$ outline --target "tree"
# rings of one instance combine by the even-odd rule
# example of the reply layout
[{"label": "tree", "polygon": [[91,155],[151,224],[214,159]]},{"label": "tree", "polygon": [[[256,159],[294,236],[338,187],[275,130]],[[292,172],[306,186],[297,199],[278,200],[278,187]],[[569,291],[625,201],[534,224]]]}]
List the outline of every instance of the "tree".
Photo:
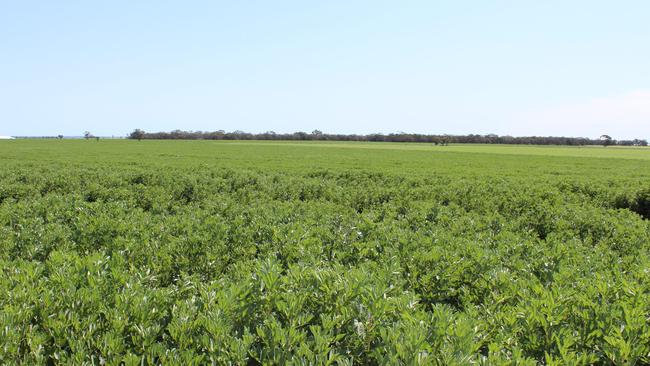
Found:
[{"label": "tree", "polygon": [[85,139],[89,139],[94,137],[92,133],[88,131],[85,131],[84,133],[84,137]]},{"label": "tree", "polygon": [[129,134],[129,138],[132,139],[137,139],[139,142],[145,135],[145,131],[144,131],[140,129],[135,129],[134,131]]},{"label": "tree", "polygon": [[606,147],[612,144],[613,142],[612,137],[608,135],[605,134],[600,136],[600,140],[604,147]]}]

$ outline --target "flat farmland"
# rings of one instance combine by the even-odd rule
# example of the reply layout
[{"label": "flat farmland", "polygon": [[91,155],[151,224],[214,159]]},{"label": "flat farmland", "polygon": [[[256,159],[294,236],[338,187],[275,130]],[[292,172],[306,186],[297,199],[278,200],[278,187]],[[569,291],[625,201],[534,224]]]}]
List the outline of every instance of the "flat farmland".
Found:
[{"label": "flat farmland", "polygon": [[471,145],[437,146],[411,143],[101,140],[0,140],[0,364],[249,364],[421,364],[425,365],[648,364],[650,357],[650,148]]}]

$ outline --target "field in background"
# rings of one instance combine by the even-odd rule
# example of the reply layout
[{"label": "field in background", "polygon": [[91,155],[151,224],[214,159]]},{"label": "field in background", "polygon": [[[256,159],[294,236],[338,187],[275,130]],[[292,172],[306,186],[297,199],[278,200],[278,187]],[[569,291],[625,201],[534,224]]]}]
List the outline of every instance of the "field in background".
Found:
[{"label": "field in background", "polygon": [[[370,170],[390,168],[391,163],[400,162],[405,163],[407,168],[428,171],[433,168],[454,166],[455,159],[462,159],[469,164],[476,162],[485,163],[494,168],[496,159],[502,159],[526,166],[525,156],[534,160],[545,157],[572,158],[596,158],[650,160],[650,147],[611,147],[591,146],[579,147],[551,146],[458,144],[447,146],[436,146],[432,144],[359,142],[300,142],[254,141],[198,141],[148,140],[135,142],[131,140],[19,140],[14,141],[3,141],[0,145],[0,159],[64,161],[74,163],[125,163],[204,164],[226,166],[233,164],[243,164],[254,167],[262,167],[267,162],[277,161],[288,167],[297,168],[306,166],[328,168],[333,165]],[[545,160],[549,163],[568,164],[576,159]],[[598,160],[592,160],[589,165],[598,166]]]},{"label": "field in background", "polygon": [[427,144],[318,142],[70,140],[0,140],[0,323],[0,363],[41,362],[154,364],[227,363],[251,364],[297,362],[312,363],[403,364],[569,364],[650,362],[650,152],[649,148],[476,145],[431,146]]}]

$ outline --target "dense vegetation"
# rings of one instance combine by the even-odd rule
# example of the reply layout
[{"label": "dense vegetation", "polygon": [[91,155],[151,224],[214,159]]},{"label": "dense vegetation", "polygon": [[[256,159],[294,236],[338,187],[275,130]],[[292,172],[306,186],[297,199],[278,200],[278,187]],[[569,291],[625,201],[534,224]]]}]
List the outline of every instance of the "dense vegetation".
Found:
[{"label": "dense vegetation", "polygon": [[648,142],[644,139],[622,140],[614,140],[604,134],[602,139],[594,139],[579,137],[527,136],[526,137],[500,136],[495,134],[481,135],[476,134],[464,135],[432,135],[408,133],[378,134],[359,135],[355,134],[328,134],[318,130],[310,132],[278,133],[271,131],[263,133],[248,133],[241,131],[228,132],[221,130],[212,132],[175,130],[170,132],[147,132],[137,129],[129,134],[129,139],[173,139],[196,140],[261,140],[284,141],[337,141],[402,142],[432,143],[445,145],[451,143],[476,144],[514,144],[537,145],[566,145],[571,146],[596,145],[647,146]]},{"label": "dense vegetation", "polygon": [[0,142],[0,364],[284,364],[348,364],[521,365],[648,364],[650,360],[650,183],[649,149],[562,148],[442,147],[392,144],[240,143],[201,141],[15,141]]}]

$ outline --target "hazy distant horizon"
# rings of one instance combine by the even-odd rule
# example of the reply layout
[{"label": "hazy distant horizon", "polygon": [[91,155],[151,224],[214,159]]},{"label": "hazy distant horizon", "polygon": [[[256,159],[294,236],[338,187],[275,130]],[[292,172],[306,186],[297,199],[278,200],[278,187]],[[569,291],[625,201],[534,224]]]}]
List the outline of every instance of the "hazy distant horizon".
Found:
[{"label": "hazy distant horizon", "polygon": [[[491,134],[480,134],[476,133],[460,134],[432,133],[420,133],[405,131],[397,131],[386,133],[381,133],[377,132],[367,133],[348,134],[335,132],[321,131],[325,134],[336,135],[357,135],[366,136],[376,134],[386,135],[403,133],[408,134],[433,135],[444,136],[459,136],[476,135],[485,136]],[[62,135],[64,139],[85,139],[84,135],[41,134],[27,135],[6,135],[0,134],[0,137],[31,138],[58,138],[59,135]],[[549,135],[519,135],[503,134],[505,135],[494,134],[503,137],[511,137],[522,138],[526,137],[565,138],[584,138],[596,140],[601,136],[571,136]],[[98,137],[104,139],[126,139],[133,130],[128,133],[123,134],[105,135],[99,135],[93,134],[93,138]],[[267,130],[258,132],[239,130],[244,133],[261,134],[268,132],[274,132],[278,134],[289,134],[302,132],[311,133],[311,131],[291,131],[287,132]],[[615,136],[609,135],[614,140],[632,140],[636,139],[643,140],[650,140],[643,136],[638,136],[626,138],[619,138]],[[181,130],[185,132],[215,132],[223,129],[217,129],[215,130]],[[163,131],[153,130],[144,132],[153,133],[158,133],[171,132],[175,130]],[[227,131],[223,130],[227,133],[231,133],[236,131]]]}]

